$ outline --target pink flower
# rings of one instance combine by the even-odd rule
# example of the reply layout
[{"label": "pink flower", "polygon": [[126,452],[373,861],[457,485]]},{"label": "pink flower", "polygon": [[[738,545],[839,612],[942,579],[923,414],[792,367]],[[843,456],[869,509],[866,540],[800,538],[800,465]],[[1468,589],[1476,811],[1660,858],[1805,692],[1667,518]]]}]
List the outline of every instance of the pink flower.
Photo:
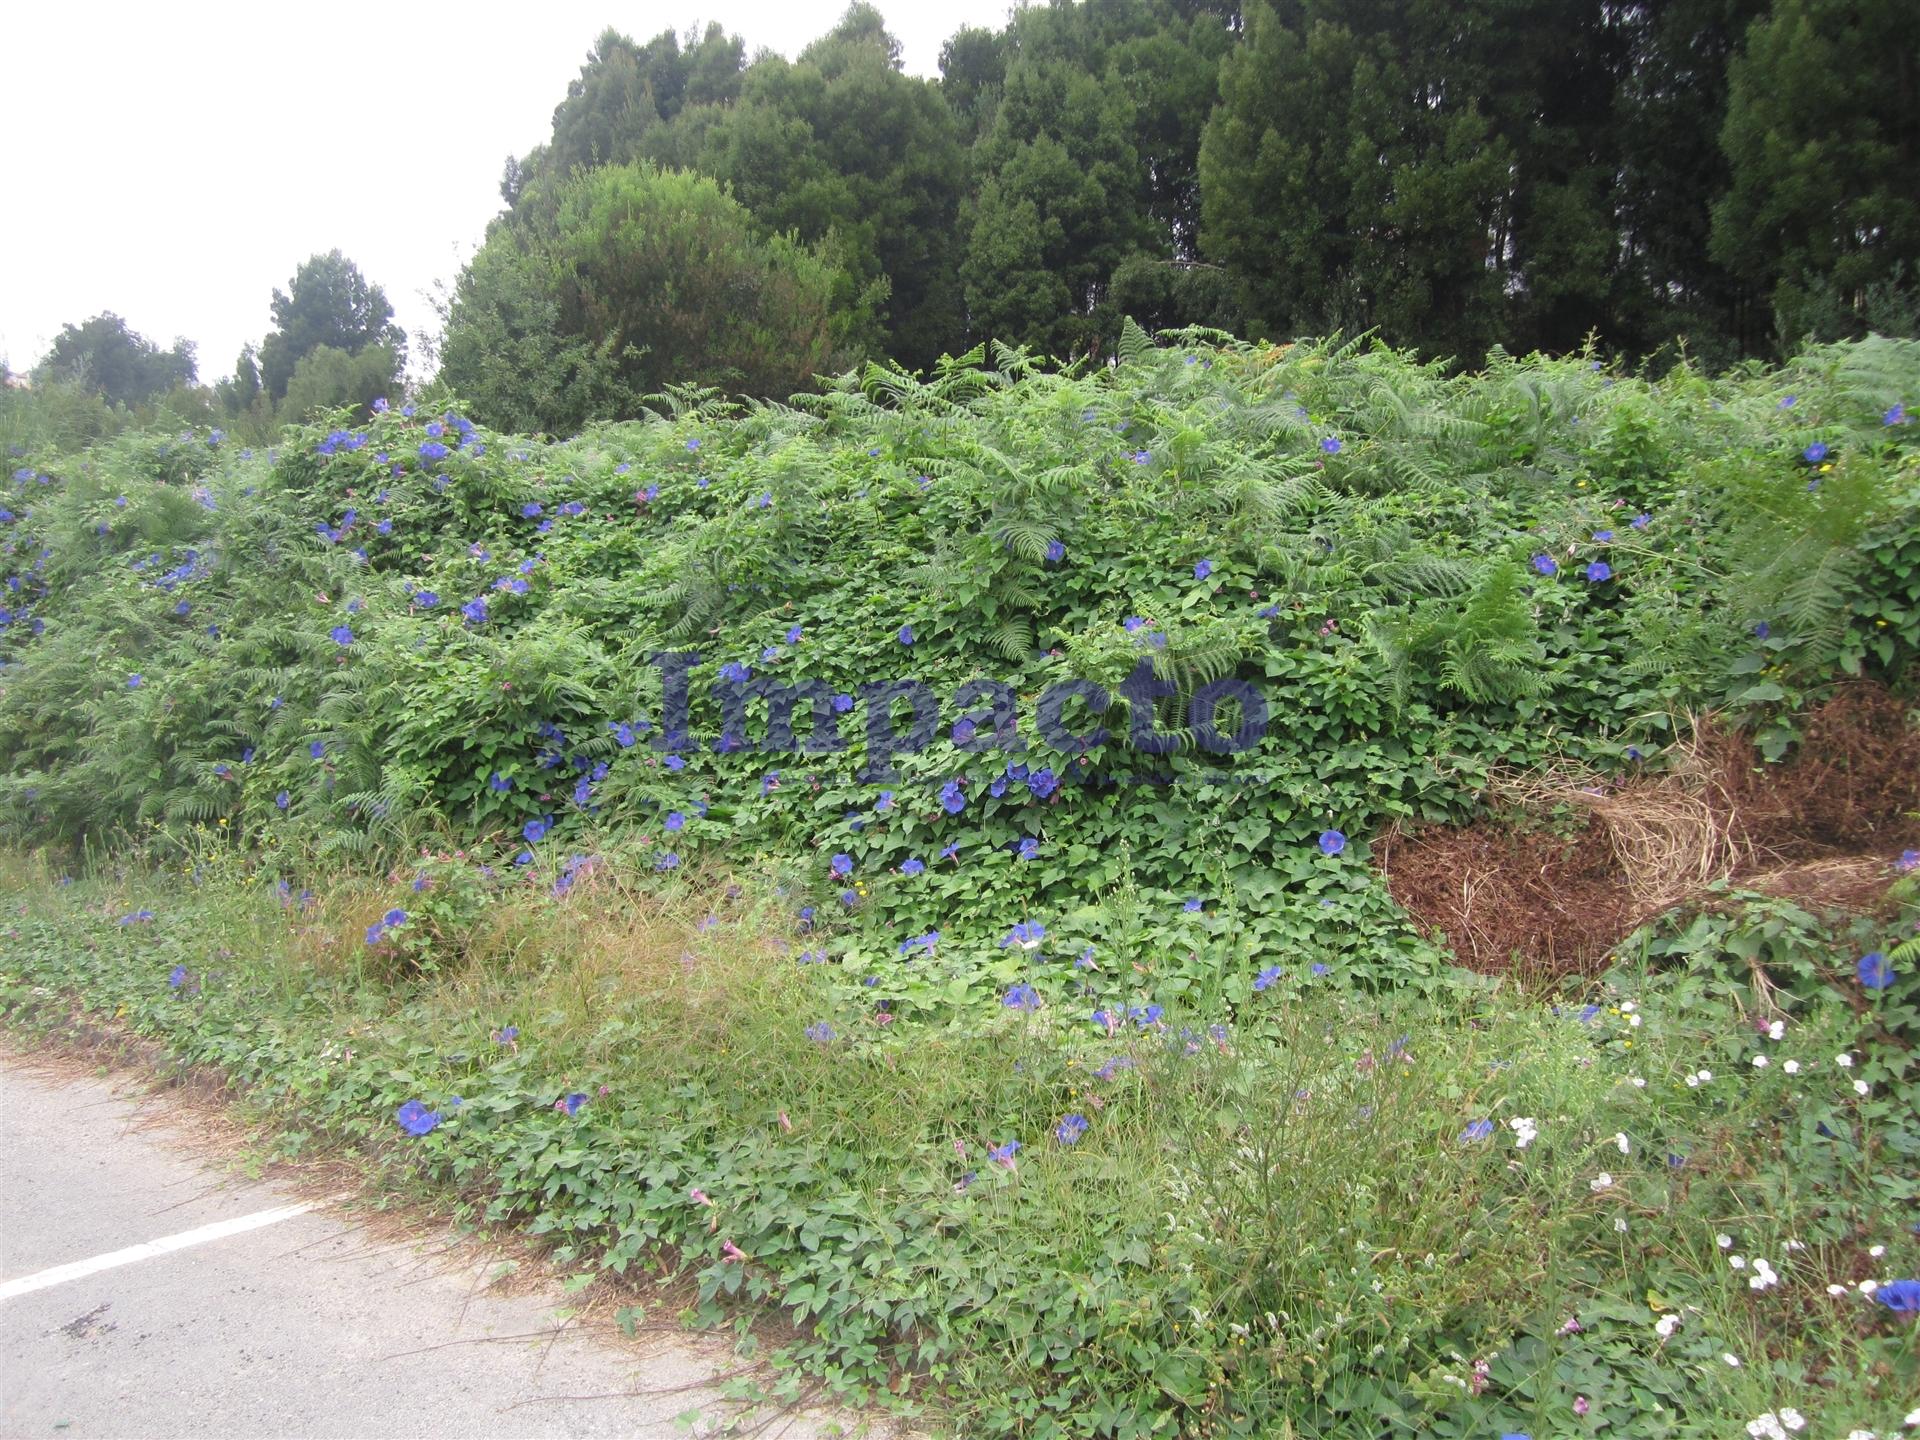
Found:
[{"label": "pink flower", "polygon": [[791,1131],[792,1127],[792,1123],[784,1109],[778,1112],[777,1118],[780,1128],[784,1131]]},{"label": "pink flower", "polygon": [[705,1206],[710,1206],[714,1204],[701,1188],[695,1187],[690,1190],[690,1197],[695,1203]]},{"label": "pink flower", "polygon": [[748,1258],[730,1239],[722,1243],[723,1256],[726,1260],[744,1263]]},{"label": "pink flower", "polygon": [[1573,1403],[1574,1413],[1578,1416],[1584,1416],[1589,1412],[1590,1406],[1588,1399],[1583,1395],[1578,1395]]}]

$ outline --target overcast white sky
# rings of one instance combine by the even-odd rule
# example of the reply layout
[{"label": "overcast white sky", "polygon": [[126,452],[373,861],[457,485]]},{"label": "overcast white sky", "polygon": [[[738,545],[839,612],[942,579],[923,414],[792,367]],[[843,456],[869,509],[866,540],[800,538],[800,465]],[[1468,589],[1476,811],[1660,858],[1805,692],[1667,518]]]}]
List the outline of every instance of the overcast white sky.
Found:
[{"label": "overcast white sky", "polygon": [[[62,326],[109,309],[164,346],[180,335],[197,342],[202,381],[228,374],[242,344],[266,333],[270,295],[308,255],[339,247],[385,290],[410,336],[434,326],[428,297],[435,282],[450,280],[498,210],[502,163],[547,138],[552,114],[598,33],[610,25],[639,39],[715,19],[747,42],[792,56],[840,18],[846,0],[540,0],[536,4],[450,3],[206,4],[94,4],[15,0],[0,6],[0,55],[6,55],[6,219],[0,223],[0,359],[23,371],[40,358]],[[937,75],[940,44],[962,24],[1002,25],[1014,0],[876,0],[912,74]]]}]

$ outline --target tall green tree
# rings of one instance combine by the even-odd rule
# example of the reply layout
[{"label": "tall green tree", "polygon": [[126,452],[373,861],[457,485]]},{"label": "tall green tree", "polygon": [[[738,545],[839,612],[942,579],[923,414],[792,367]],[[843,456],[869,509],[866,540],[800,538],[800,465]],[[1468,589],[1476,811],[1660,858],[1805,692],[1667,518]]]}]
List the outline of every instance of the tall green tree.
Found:
[{"label": "tall green tree", "polygon": [[1392,342],[1473,356],[1500,334],[1503,309],[1499,268],[1503,238],[1509,234],[1513,149],[1495,134],[1472,96],[1456,103],[1430,90],[1402,64],[1401,41],[1384,23],[1372,34],[1314,14],[1312,5],[1291,5],[1291,24],[1274,5],[1256,2],[1248,7],[1246,40],[1223,62],[1220,100],[1201,147],[1202,250],[1244,281],[1260,327],[1275,336],[1379,327]]},{"label": "tall green tree", "polygon": [[745,42],[712,22],[696,40],[690,31],[685,43],[670,29],[641,44],[610,28],[601,34],[554,115],[551,140],[522,159],[510,159],[502,185],[503,198],[516,207],[528,183],[539,176],[562,178],[578,168],[628,163],[651,156],[650,134],[689,106],[727,105],[739,96]]},{"label": "tall green tree", "polygon": [[1728,109],[1721,137],[1730,164],[1729,188],[1712,210],[1711,253],[1734,275],[1769,298],[1781,342],[1790,347],[1820,325],[1865,329],[1871,295],[1920,286],[1920,37],[1910,6],[1895,0],[1776,0],[1753,26],[1730,68]]},{"label": "tall green tree", "polygon": [[556,183],[553,195],[534,195],[525,217],[501,219],[457,283],[442,342],[440,377],[487,423],[554,431],[595,419],[631,414],[639,397],[676,383],[708,384],[755,397],[785,398],[820,374],[849,364],[872,320],[850,292],[849,276],[821,253],[783,236],[770,236],[712,179],[636,164],[588,170]]},{"label": "tall green tree", "polygon": [[917,367],[966,348],[955,230],[968,172],[959,126],[936,84],[901,73],[898,44],[871,5],[856,3],[833,30],[806,48],[794,62],[766,54],[747,70],[735,104],[687,110],[672,136],[662,135],[660,158],[720,179],[766,228],[812,243],[831,243],[862,291],[877,302],[884,348],[899,361]]},{"label": "tall green tree", "polygon": [[66,324],[34,371],[35,380],[73,383],[112,402],[133,407],[169,390],[194,383],[197,374],[195,348],[192,342],[180,338],[167,350],[135,331],[120,316],[105,312],[76,325]]},{"label": "tall green tree", "polygon": [[323,345],[353,357],[370,348],[381,349],[390,359],[389,387],[405,361],[406,335],[393,321],[394,311],[382,289],[365,278],[354,263],[336,249],[300,264],[286,292],[274,289],[271,307],[274,326],[262,343],[259,354],[261,383],[275,403],[284,397],[296,366],[306,356]]}]

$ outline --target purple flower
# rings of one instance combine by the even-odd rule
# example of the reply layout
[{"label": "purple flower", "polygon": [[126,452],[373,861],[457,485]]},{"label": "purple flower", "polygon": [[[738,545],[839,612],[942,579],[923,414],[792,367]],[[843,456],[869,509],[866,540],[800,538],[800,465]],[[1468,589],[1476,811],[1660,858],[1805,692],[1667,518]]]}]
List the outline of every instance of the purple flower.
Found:
[{"label": "purple flower", "polygon": [[1336,437],[1330,436],[1323,439],[1320,443],[1320,450],[1329,455],[1339,454],[1342,448],[1342,441]]},{"label": "purple flower", "polygon": [[818,1044],[825,1045],[831,1042],[835,1037],[835,1032],[827,1022],[821,1021],[806,1026],[804,1032],[806,1038]]},{"label": "purple flower", "polygon": [[1895,863],[1895,869],[1902,874],[1910,873],[1920,867],[1920,850],[1904,850]]},{"label": "purple flower", "polygon": [[898,633],[897,637],[900,644],[909,646],[915,643],[915,634],[911,625],[902,625]]},{"label": "purple flower", "polygon": [[550,828],[549,822],[543,819],[535,819],[527,822],[523,829],[523,835],[529,844],[537,843],[545,837]]},{"label": "purple flower", "polygon": [[830,861],[830,871],[834,876],[843,878],[851,874],[853,867],[853,861],[850,855],[841,852],[833,855]]},{"label": "purple flower", "polygon": [[1824,442],[1816,441],[1806,446],[1802,453],[1803,457],[1807,462],[1816,464],[1825,460],[1829,452],[1828,447]]},{"label": "purple flower", "polygon": [[990,1148],[989,1157],[993,1162],[1012,1169],[1014,1162],[1014,1155],[1021,1147],[1021,1143],[1017,1140],[1011,1140],[1002,1145]]},{"label": "purple flower", "polygon": [[275,798],[275,803],[278,809],[284,811],[290,806],[290,797],[289,792],[283,790],[278,792]]},{"label": "purple flower", "polygon": [[462,615],[470,624],[484,624],[489,618],[487,602],[483,596],[472,600],[462,606]]},{"label": "purple flower", "polygon": [[1032,837],[1028,837],[1021,840],[1018,844],[1016,853],[1018,858],[1022,860],[1031,860],[1037,858],[1040,848],[1038,840]]},{"label": "purple flower", "polygon": [[1030,984],[1015,984],[1007,991],[1002,1000],[1003,1007],[1029,1011],[1037,1010],[1041,1004],[1036,990]]},{"label": "purple flower", "polygon": [[333,628],[330,632],[330,638],[338,645],[343,647],[351,645],[355,639],[351,630],[347,625],[341,625]]},{"label": "purple flower", "polygon": [[1862,987],[1879,991],[1888,988],[1898,976],[1881,952],[1875,951],[1862,956],[1856,965],[1856,972]]},{"label": "purple flower", "polygon": [[1920,1279],[1899,1279],[1880,1285],[1873,1293],[1873,1300],[1898,1314],[1912,1314],[1920,1311]]},{"label": "purple flower", "polygon": [[405,1102],[396,1110],[396,1121],[409,1136],[420,1137],[426,1135],[439,1125],[441,1118],[438,1112],[428,1110],[424,1103],[416,1099]]},{"label": "purple flower", "polygon": [[966,802],[958,780],[950,780],[944,784],[939,792],[939,801],[947,814],[957,814],[964,810]]},{"label": "purple flower", "polygon": [[1193,572],[1196,579],[1204,581],[1210,576],[1213,567],[1210,560],[1203,559],[1194,566]]},{"label": "purple flower", "polygon": [[556,1108],[562,1110],[569,1116],[576,1114],[587,1102],[589,1097],[583,1092],[573,1092],[564,1096],[560,1101],[556,1102]]},{"label": "purple flower", "polygon": [[391,928],[405,924],[408,918],[407,912],[403,909],[395,908],[390,910],[383,916],[382,925]]},{"label": "purple flower", "polygon": [[1088,1122],[1084,1116],[1076,1113],[1065,1116],[1059,1123],[1054,1132],[1056,1140],[1063,1145],[1073,1145],[1087,1130]]},{"label": "purple flower", "polygon": [[1194,913],[1202,911],[1204,907],[1204,901],[1199,898],[1189,898],[1182,904],[1184,913]]},{"label": "purple flower", "polygon": [[1551,577],[1558,573],[1558,566],[1551,556],[1544,553],[1538,553],[1532,559],[1531,564],[1533,569],[1542,576]]},{"label": "purple flower", "polygon": [[1055,539],[1048,544],[1045,554],[1046,561],[1057,563],[1063,559],[1065,554],[1065,547],[1062,541]]},{"label": "purple flower", "polygon": [[1909,418],[1903,403],[1896,403],[1883,414],[1883,425],[1888,427],[1906,424]]},{"label": "purple flower", "polygon": [[1600,561],[1594,561],[1586,567],[1585,575],[1589,582],[1599,583],[1612,579],[1612,571],[1607,563]]},{"label": "purple flower", "polygon": [[1472,1122],[1462,1130],[1457,1138],[1460,1144],[1485,1139],[1492,1135],[1494,1127],[1490,1119],[1480,1119]]},{"label": "purple flower", "polygon": [[1645,530],[1650,524],[1652,517],[1649,513],[1642,513],[1635,516],[1630,523],[1632,528],[1639,530]]},{"label": "purple flower", "polygon": [[145,683],[143,675],[137,672],[129,675],[126,683],[128,689],[139,688]]},{"label": "purple flower", "polygon": [[1341,854],[1346,847],[1347,837],[1338,830],[1331,829],[1319,835],[1318,844],[1321,852],[1329,857]]},{"label": "purple flower", "polygon": [[1255,992],[1263,992],[1279,980],[1284,973],[1281,967],[1275,966],[1264,967],[1257,975],[1252,987]]},{"label": "purple flower", "polygon": [[923,873],[926,867],[925,862],[917,858],[909,858],[900,865],[900,871],[903,875],[914,876]]},{"label": "purple flower", "polygon": [[168,983],[171,988],[178,990],[184,985],[188,975],[187,969],[184,965],[176,964],[169,973]]}]

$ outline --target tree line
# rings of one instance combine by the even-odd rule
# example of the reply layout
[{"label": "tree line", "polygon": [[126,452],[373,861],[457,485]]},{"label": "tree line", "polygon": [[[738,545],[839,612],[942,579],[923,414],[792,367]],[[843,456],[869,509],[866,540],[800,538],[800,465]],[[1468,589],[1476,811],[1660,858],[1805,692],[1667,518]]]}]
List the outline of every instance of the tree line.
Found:
[{"label": "tree line", "polygon": [[[1105,357],[1128,315],[1150,328],[1203,325],[1254,339],[1371,330],[1393,345],[1474,364],[1490,349],[1570,351],[1592,339],[1609,354],[1667,364],[1683,352],[1712,368],[1870,330],[1913,335],[1920,318],[1920,35],[1896,0],[1052,0],[948,39],[937,80],[908,76],[878,12],[861,2],[791,61],[718,27],[641,41],[607,30],[556,108],[548,141],[505,165],[502,212],[443,304],[438,374],[490,424],[553,431],[624,413],[672,382],[778,397],[865,356],[918,369],[989,339],[1059,357]],[[276,331],[240,361],[226,402],[243,406],[364,390],[405,353],[382,295],[337,254],[313,259],[275,304]]]}]

